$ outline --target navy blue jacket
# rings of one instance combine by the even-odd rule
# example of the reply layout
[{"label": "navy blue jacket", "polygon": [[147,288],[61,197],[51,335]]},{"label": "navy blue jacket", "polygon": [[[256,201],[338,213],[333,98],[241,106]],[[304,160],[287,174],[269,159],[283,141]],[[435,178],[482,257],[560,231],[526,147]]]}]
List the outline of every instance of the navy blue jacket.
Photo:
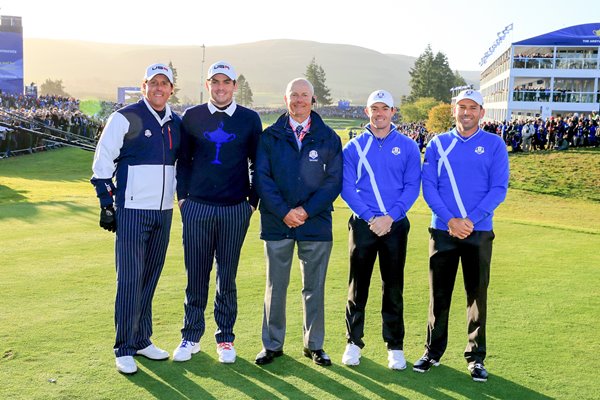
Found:
[{"label": "navy blue jacket", "polygon": [[[301,241],[332,241],[332,220],[333,202],[341,192],[343,163],[341,141],[338,135],[324,123],[320,116],[313,111],[311,115],[311,128],[302,141],[302,147],[299,151],[297,143],[289,123],[289,114],[285,113],[261,135],[257,151],[255,184],[260,199],[261,225],[261,239],[266,240],[280,240],[289,238]],[[302,205],[309,217],[302,226],[295,228],[288,228],[283,221],[289,210]]]},{"label": "navy blue jacket", "polygon": [[176,184],[175,173],[175,162],[179,153],[181,120],[167,105],[164,117],[160,118],[146,101],[142,99],[115,112],[110,116],[98,142],[94,158],[92,183],[95,187],[101,206],[109,206],[115,202],[116,206],[132,209],[142,209],[159,210],[172,209]]}]

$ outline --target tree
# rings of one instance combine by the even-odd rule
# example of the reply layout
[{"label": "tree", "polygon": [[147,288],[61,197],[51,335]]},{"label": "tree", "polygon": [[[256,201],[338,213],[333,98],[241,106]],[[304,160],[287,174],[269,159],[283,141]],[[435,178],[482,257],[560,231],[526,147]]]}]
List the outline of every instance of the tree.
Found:
[{"label": "tree", "polygon": [[324,70],[321,66],[316,63],[315,57],[313,57],[310,64],[307,66],[305,74],[306,79],[311,82],[314,88],[314,94],[316,98],[319,105],[330,105],[332,101],[329,88],[327,88],[326,83],[326,75]]},{"label": "tree", "polygon": [[434,107],[441,103],[435,99],[431,97],[427,97],[425,98],[420,98],[416,101],[411,103],[403,103],[400,107],[400,113],[404,122],[419,122],[427,120],[429,111]]},{"label": "tree", "polygon": [[454,86],[452,87],[458,87],[467,86],[467,84],[464,78],[460,75],[458,71],[455,71],[454,74]]},{"label": "tree", "polygon": [[40,95],[56,95],[66,97],[71,97],[65,90],[65,86],[64,88],[62,80],[52,80],[48,78],[45,82],[41,84],[40,91]]},{"label": "tree", "polygon": [[180,102],[177,93],[179,90],[176,85],[177,79],[177,71],[175,67],[173,65],[172,61],[169,61],[169,65],[168,65],[171,70],[173,74],[173,93],[168,101],[173,104],[177,104]]},{"label": "tree", "polygon": [[426,127],[428,132],[437,133],[445,132],[451,129],[455,120],[453,119],[451,105],[446,103],[441,103],[429,110],[428,118],[426,123]]},{"label": "tree", "polygon": [[423,53],[417,59],[413,67],[409,72],[411,92],[407,99],[412,102],[422,97],[432,97],[438,101],[449,102],[451,98],[450,88],[455,87],[456,77],[450,68],[446,55],[440,52],[434,55],[429,44]]},{"label": "tree", "polygon": [[241,105],[250,107],[253,103],[253,94],[249,84],[242,73],[237,79],[237,83],[238,89],[237,87],[236,101]]}]

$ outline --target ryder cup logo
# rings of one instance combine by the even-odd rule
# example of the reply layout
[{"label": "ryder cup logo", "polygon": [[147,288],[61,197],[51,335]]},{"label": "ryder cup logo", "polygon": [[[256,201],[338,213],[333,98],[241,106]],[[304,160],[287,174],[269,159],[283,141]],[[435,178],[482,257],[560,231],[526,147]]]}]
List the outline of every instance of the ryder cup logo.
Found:
[{"label": "ryder cup logo", "polygon": [[483,146],[479,146],[475,149],[475,153],[479,155],[483,154],[484,152],[485,151]]},{"label": "ryder cup logo", "polygon": [[318,152],[315,150],[311,150],[309,153],[309,157],[310,161],[317,161],[318,156]]},{"label": "ryder cup logo", "polygon": [[392,154],[396,156],[400,154],[401,152],[400,148],[398,147],[393,147],[392,152]]},{"label": "ryder cup logo", "polygon": [[151,135],[152,137],[152,135],[151,131],[147,129],[147,131],[146,129],[144,135],[149,138]]}]

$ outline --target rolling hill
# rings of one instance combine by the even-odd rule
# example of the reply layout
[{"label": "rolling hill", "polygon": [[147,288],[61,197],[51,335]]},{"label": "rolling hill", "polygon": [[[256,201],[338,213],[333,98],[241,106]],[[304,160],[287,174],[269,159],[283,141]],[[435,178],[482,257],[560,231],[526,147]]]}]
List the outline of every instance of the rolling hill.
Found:
[{"label": "rolling hill", "polygon": [[[415,57],[393,54],[384,54],[365,48],[356,46],[281,39],[226,46],[206,47],[204,70],[213,62],[224,59],[233,64],[239,74],[244,74],[253,90],[255,106],[281,106],[284,88],[288,81],[303,74],[313,56],[327,73],[327,84],[334,100],[347,99],[356,104],[364,104],[369,93],[378,88],[388,89],[397,97],[408,93],[409,70],[413,65]],[[24,42],[25,83],[35,82],[39,86],[47,79],[62,79],[67,92],[79,98],[97,98],[115,101],[118,86],[138,86],[141,80],[143,69],[150,63],[172,61],[178,75],[179,99],[195,102],[200,101],[200,86],[203,79],[201,46],[161,46],[110,44],[89,42],[28,38]],[[478,85],[479,71],[460,71],[467,82]]]}]

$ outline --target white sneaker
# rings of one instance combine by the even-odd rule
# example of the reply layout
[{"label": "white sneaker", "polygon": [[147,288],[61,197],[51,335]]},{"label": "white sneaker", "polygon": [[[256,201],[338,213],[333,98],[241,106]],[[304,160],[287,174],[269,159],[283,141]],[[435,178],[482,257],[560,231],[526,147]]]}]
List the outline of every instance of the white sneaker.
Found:
[{"label": "white sneaker", "polygon": [[197,354],[200,350],[200,346],[199,342],[193,342],[183,339],[178,347],[174,350],[173,357],[173,361],[181,362],[190,360],[193,354]]},{"label": "white sneaker", "polygon": [[361,353],[361,348],[356,345],[352,343],[348,343],[345,349],[342,359],[342,363],[348,366],[354,366],[359,365],[360,361]]},{"label": "white sneaker", "polygon": [[153,344],[150,345],[143,349],[138,350],[136,354],[144,356],[149,359],[154,360],[164,360],[169,358],[169,354],[168,352],[157,347]]},{"label": "white sneaker", "polygon": [[232,342],[222,342],[217,344],[217,353],[219,357],[219,361],[222,363],[234,363],[236,359],[236,352],[234,346]]},{"label": "white sneaker", "polygon": [[137,366],[133,356],[124,356],[120,357],[116,357],[116,365],[117,369],[120,373],[127,374],[133,374],[137,372]]},{"label": "white sneaker", "polygon": [[388,362],[389,360],[388,366],[390,369],[397,370],[404,370],[406,367],[406,362],[403,351],[401,350],[388,350]]}]

